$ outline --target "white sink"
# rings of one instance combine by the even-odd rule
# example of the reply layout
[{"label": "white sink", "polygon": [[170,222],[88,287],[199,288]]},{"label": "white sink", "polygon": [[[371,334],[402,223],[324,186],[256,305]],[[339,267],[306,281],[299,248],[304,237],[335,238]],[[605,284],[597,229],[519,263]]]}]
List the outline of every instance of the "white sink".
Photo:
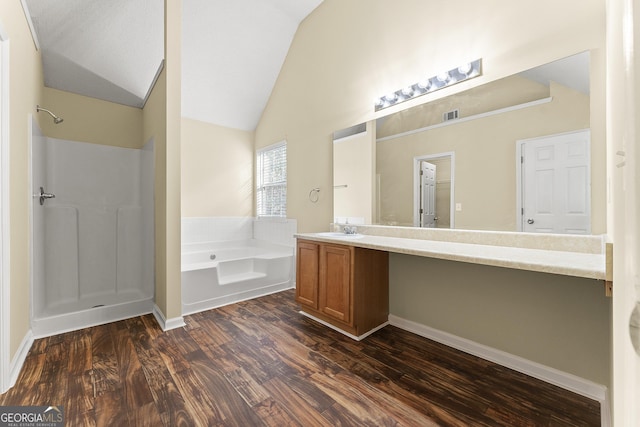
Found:
[{"label": "white sink", "polygon": [[341,232],[319,232],[321,233],[316,233],[317,236],[322,237],[341,239],[355,239],[362,238],[365,236],[361,234],[348,234]]}]

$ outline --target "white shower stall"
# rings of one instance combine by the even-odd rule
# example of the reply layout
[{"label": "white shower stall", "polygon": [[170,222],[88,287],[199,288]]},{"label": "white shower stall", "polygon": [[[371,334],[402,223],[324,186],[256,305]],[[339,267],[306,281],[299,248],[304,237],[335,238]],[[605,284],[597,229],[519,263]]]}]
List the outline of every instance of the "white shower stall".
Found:
[{"label": "white shower stall", "polygon": [[[32,182],[33,198],[32,221],[32,331],[36,338],[152,312],[153,307],[154,287],[153,140],[141,149],[131,149],[44,137],[34,122],[32,132]],[[54,196],[50,198],[40,198],[41,191]]]}]

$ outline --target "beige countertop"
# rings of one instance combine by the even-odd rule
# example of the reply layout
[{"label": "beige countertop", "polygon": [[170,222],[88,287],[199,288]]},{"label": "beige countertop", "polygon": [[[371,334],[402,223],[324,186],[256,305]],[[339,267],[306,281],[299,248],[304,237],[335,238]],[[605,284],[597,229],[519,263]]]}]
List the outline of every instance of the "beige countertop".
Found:
[{"label": "beige countertop", "polygon": [[[603,240],[601,251],[580,251],[568,250],[564,246],[561,251],[556,248],[542,249],[535,247],[520,247],[511,243],[520,241],[520,233],[503,233],[506,237],[501,240],[502,245],[491,240],[491,244],[481,244],[482,239],[474,238],[472,243],[457,241],[431,240],[422,236],[412,237],[394,237],[388,226],[377,230],[375,226],[368,226],[363,228],[363,233],[354,236],[342,235],[338,233],[312,233],[298,234],[294,236],[300,239],[339,244],[403,254],[494,266],[603,280],[607,279],[607,258]],[[572,236],[571,239],[585,237],[591,245],[600,236]],[[454,236],[456,232],[448,230],[449,236]],[[406,230],[401,230],[402,234],[406,236]],[[540,236],[542,240],[549,236]],[[513,240],[510,235],[519,240]]]}]

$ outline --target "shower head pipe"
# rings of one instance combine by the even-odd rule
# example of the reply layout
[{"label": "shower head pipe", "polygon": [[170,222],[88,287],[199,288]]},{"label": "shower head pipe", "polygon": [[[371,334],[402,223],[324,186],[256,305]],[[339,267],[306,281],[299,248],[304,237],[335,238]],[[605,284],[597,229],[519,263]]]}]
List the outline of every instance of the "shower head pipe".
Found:
[{"label": "shower head pipe", "polygon": [[58,124],[64,121],[63,120],[63,119],[57,116],[49,110],[41,107],[38,104],[37,107],[37,112],[43,111],[47,113],[53,118],[54,122],[54,124]]}]

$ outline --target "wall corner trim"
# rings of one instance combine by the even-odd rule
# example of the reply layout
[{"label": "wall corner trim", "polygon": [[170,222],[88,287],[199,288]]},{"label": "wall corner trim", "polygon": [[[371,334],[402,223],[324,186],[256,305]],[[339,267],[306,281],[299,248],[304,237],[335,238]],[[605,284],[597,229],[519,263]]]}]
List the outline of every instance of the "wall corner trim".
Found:
[{"label": "wall corner trim", "polygon": [[32,38],[36,51],[40,50],[40,46],[39,42],[33,21],[31,17],[31,14],[29,10],[27,5],[26,0],[20,0],[23,10]]},{"label": "wall corner trim", "polygon": [[415,322],[393,315],[389,315],[389,323],[394,326],[459,350],[498,364],[546,382],[600,402],[601,406],[601,415],[604,426],[610,424],[604,422],[609,412],[609,395],[607,387],[569,373],[537,363],[509,353],[486,346],[464,338]]},{"label": "wall corner trim", "polygon": [[[8,386],[9,389],[14,386],[17,380],[21,370],[24,364],[28,354],[34,342],[34,336],[30,328],[27,333],[23,339],[14,357],[11,362],[10,367],[10,378]],[[7,390],[3,390],[3,392]]]},{"label": "wall corner trim", "polygon": [[182,316],[169,319],[166,319],[162,311],[158,306],[154,304],[153,313],[156,320],[163,331],[167,331],[173,329],[181,327],[186,326],[186,324]]}]

